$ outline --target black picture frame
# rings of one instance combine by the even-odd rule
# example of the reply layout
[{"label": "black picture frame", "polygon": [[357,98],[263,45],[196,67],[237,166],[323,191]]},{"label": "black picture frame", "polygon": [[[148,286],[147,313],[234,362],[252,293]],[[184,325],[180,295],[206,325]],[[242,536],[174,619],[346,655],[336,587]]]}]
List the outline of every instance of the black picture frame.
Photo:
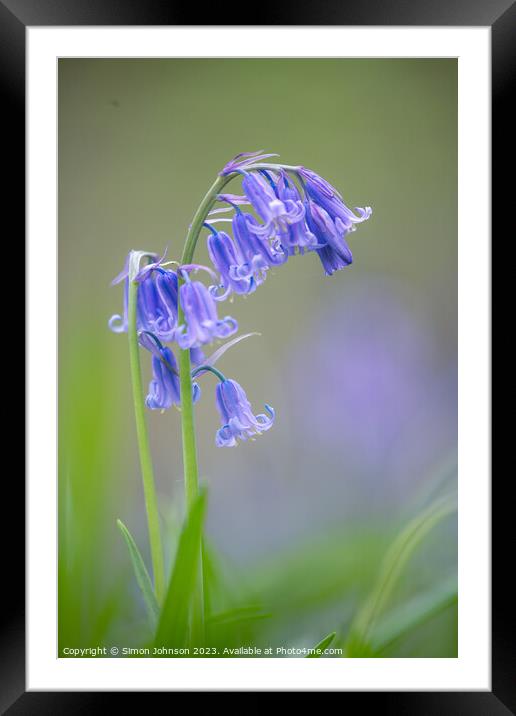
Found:
[{"label": "black picture frame", "polygon": [[[337,25],[490,26],[492,30],[492,130],[493,184],[492,203],[493,231],[502,241],[502,224],[510,208],[513,181],[506,182],[503,177],[511,175],[511,158],[513,114],[509,111],[516,56],[514,33],[516,26],[516,4],[508,0],[359,0],[328,0],[318,3],[262,5],[259,22],[249,21],[250,25]],[[0,0],[0,82],[3,112],[4,160],[6,151],[10,158],[4,166],[4,205],[14,219],[12,237],[4,245],[23,245],[25,206],[25,34],[26,26],[125,25],[197,25],[189,20],[198,18],[198,9],[162,0],[36,0]],[[440,714],[477,714],[497,716],[516,712],[515,679],[516,659],[511,642],[514,636],[513,593],[503,582],[507,573],[506,548],[514,539],[509,511],[513,504],[507,493],[510,480],[502,478],[493,488],[492,692],[343,692],[344,708],[349,708],[350,699],[368,699],[367,705],[388,714]],[[113,706],[113,693],[43,692],[25,692],[24,559],[24,486],[22,477],[13,470],[4,483],[4,505],[9,505],[11,523],[2,519],[4,574],[8,574],[3,591],[4,605],[0,613],[0,711],[9,714],[45,714],[96,713]],[[236,25],[242,18],[241,5],[233,12],[229,3],[203,7],[203,24]],[[133,707],[139,694],[130,693]],[[506,244],[513,233],[505,232]]]}]

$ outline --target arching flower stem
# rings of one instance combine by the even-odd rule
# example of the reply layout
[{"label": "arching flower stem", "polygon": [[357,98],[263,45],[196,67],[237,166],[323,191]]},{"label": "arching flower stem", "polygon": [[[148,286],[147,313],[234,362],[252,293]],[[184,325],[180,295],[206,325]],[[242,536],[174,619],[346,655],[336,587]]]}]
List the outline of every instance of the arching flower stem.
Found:
[{"label": "arching flower stem", "polygon": [[201,365],[195,369],[192,373],[192,378],[197,376],[203,372],[210,372],[214,374],[220,381],[225,381],[226,377],[217,369],[210,365]]},{"label": "arching flower stem", "polygon": [[266,170],[279,172],[284,171],[291,172],[297,174],[301,167],[299,166],[269,163],[257,163],[246,167],[246,171],[248,172],[260,170]]},{"label": "arching flower stem", "polygon": [[[182,409],[181,413],[185,496],[187,511],[189,511],[199,492],[198,479],[198,469],[192,394],[192,383],[190,353],[188,349],[180,349],[179,354],[180,388]],[[219,194],[223,188],[236,174],[233,173],[225,176],[218,176],[199,206],[195,214],[189,229],[180,262],[183,265],[193,263],[193,258],[198,238],[204,223]],[[178,309],[178,325],[184,324],[184,312],[179,302]],[[180,286],[185,282],[181,274],[178,281]]]}]

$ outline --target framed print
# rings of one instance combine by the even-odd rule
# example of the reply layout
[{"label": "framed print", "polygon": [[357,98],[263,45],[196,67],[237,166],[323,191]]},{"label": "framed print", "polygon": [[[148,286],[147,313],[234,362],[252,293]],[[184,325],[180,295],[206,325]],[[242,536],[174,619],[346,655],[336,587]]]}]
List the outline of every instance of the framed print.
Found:
[{"label": "framed print", "polygon": [[[342,691],[349,698],[376,698],[391,713],[506,713],[513,707],[505,636],[506,594],[491,589],[490,303],[491,219],[508,189],[498,184],[491,209],[491,93],[495,161],[503,162],[504,110],[514,54],[510,30],[514,7],[486,4],[468,15],[450,7],[374,9],[364,26],[363,5],[330,14],[310,7],[297,25],[187,25],[148,4],[72,4],[65,10],[15,1],[0,4],[4,82],[14,157],[7,198],[14,208],[26,200],[28,344],[25,618],[20,613],[24,540],[10,532],[8,619],[2,632],[2,707],[12,714],[97,709],[102,692]],[[9,505],[23,513],[21,485],[9,482]],[[509,522],[500,519],[492,533],[501,555]],[[503,484],[493,506],[503,512]],[[19,154],[26,142],[26,173]]]}]

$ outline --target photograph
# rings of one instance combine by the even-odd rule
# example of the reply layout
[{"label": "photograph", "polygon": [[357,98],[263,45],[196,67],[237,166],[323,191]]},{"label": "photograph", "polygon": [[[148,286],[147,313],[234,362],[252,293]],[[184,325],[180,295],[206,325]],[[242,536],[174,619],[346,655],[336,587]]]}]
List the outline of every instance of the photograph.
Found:
[{"label": "photograph", "polygon": [[63,57],[57,61],[58,561],[58,658],[327,659],[458,658],[457,473],[458,405],[458,58],[193,58]]}]

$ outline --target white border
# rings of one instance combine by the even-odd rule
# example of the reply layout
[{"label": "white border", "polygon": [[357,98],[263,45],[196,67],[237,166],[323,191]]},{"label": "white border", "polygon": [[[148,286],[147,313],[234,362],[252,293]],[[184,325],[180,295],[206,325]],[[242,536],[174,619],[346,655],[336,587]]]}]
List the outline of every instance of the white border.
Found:
[{"label": "white border", "polygon": [[[490,566],[489,405],[490,125],[490,28],[296,28],[292,27],[236,28],[37,28],[28,28],[28,275],[29,339],[28,372],[29,387],[27,512],[28,516],[27,690],[305,690],[490,690]],[[274,48],[273,56],[366,57],[459,57],[459,608],[459,659],[231,659],[56,659],[56,383],[56,209],[56,58],[65,56],[144,57],[264,56],[264,48]]]}]

